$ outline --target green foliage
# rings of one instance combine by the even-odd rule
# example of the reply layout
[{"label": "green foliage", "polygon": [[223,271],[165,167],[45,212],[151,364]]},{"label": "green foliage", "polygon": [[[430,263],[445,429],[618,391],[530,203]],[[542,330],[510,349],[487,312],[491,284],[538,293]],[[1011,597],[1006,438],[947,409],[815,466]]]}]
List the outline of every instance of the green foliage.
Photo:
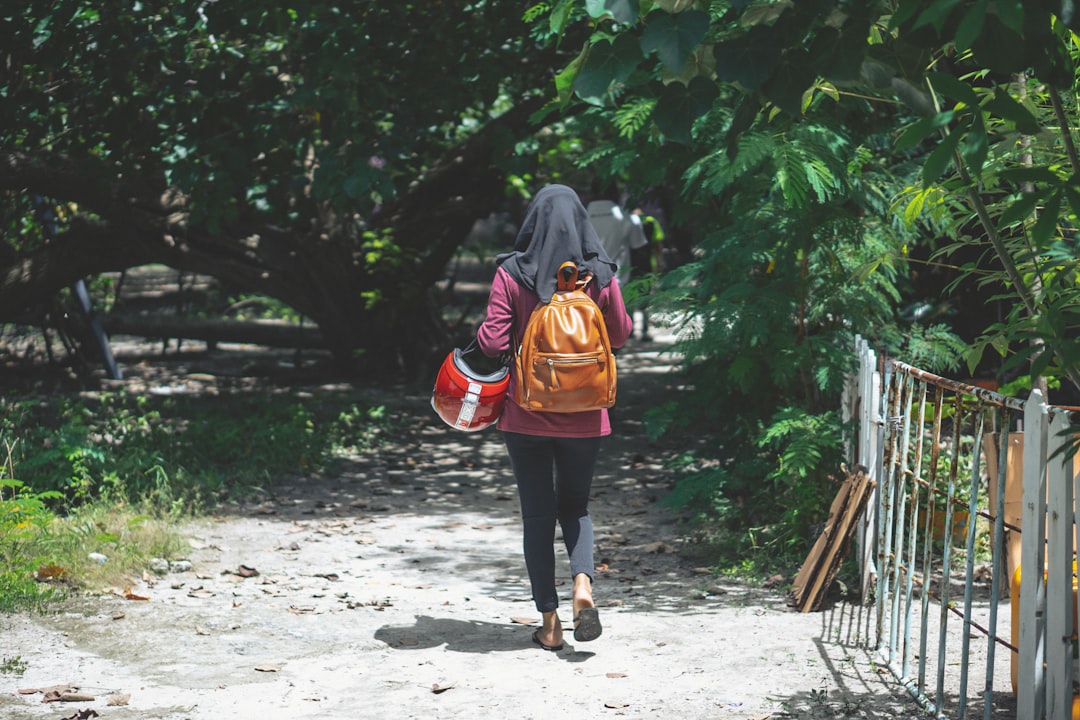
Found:
[{"label": "green foliage", "polygon": [[[50,600],[70,588],[98,588],[121,583],[124,575],[144,571],[151,557],[178,558],[183,548],[171,524],[179,517],[226,499],[242,497],[260,484],[285,475],[315,473],[330,469],[341,453],[371,450],[391,421],[383,406],[370,406],[358,398],[342,396],[308,398],[305,403],[283,395],[188,398],[161,398],[104,393],[84,399],[0,401],[0,437],[6,444],[8,458],[0,477],[0,611],[45,608]],[[22,480],[12,478],[16,467]]]},{"label": "green foliage", "polygon": [[28,663],[24,661],[21,657],[16,655],[12,657],[4,656],[0,661],[0,674],[6,674],[22,676],[28,668]]},{"label": "green foliage", "polygon": [[53,513],[46,507],[46,503],[58,499],[58,492],[35,493],[26,488],[22,482],[11,477],[12,466],[9,447],[8,461],[0,470],[0,612],[9,612],[20,609],[38,609],[55,596],[53,589],[35,582],[34,572],[42,561],[36,541],[41,532],[55,520]]},{"label": "green foliage", "polygon": [[[381,5],[367,2],[315,3],[289,7],[245,1],[211,7],[199,2],[133,5],[104,12],[73,0],[47,4],[21,3],[0,19],[9,60],[0,78],[0,144],[9,151],[93,154],[121,164],[135,158],[146,181],[165,182],[188,194],[193,220],[219,227],[231,220],[271,217],[279,226],[306,225],[320,203],[365,211],[400,192],[414,177],[415,163],[440,155],[442,139],[455,133],[465,118],[481,113],[508,89],[529,84],[518,60],[530,48],[518,12],[507,12],[487,2],[420,8],[406,4]],[[452,36],[452,57],[432,51]],[[296,192],[311,180],[311,193]]]},{"label": "green foliage", "polygon": [[[375,442],[385,422],[382,407],[364,407],[346,399],[325,398],[313,405],[284,397],[249,395],[234,397],[177,397],[133,396],[122,393],[104,393],[87,400],[58,399],[55,403],[1,400],[0,437],[19,438],[11,453],[25,483],[39,491],[59,493],[65,507],[75,507],[97,500],[148,504],[165,512],[215,502],[289,473],[308,474],[329,469],[339,451]],[[48,496],[55,503],[59,496]]]},{"label": "green foliage", "polygon": [[[649,413],[650,432],[709,432],[720,445],[685,465],[686,476],[670,500],[720,521],[716,531],[734,534],[743,549],[782,545],[826,507],[831,474],[838,470],[838,395],[852,361],[852,336],[858,332],[886,352],[933,371],[957,371],[965,359],[971,372],[989,349],[1005,358],[1000,373],[1070,378],[1080,390],[1080,270],[1076,245],[1080,196],[1074,187],[1080,164],[1070,132],[1080,108],[1071,93],[1080,49],[1073,31],[1080,18],[1050,5],[998,4],[992,13],[981,0],[894,3],[722,3],[708,8],[708,32],[698,35],[670,33],[704,8],[699,4],[643,5],[635,23],[598,25],[591,41],[615,44],[622,35],[641,39],[641,55],[633,72],[629,49],[600,85],[619,89],[600,113],[616,121],[652,103],[653,130],[634,124],[635,150],[651,162],[618,164],[610,142],[595,151],[601,172],[633,181],[659,164],[681,168],[681,208],[670,224],[695,231],[694,256],[651,288],[650,308],[679,327],[686,385],[694,391]],[[975,291],[988,302],[1004,300],[1006,317],[959,318],[948,315],[949,295]],[[909,271],[913,261],[920,276],[951,273],[942,297],[919,297]],[[949,321],[980,321],[982,336],[968,348]],[[778,482],[790,492],[774,501]]]}]

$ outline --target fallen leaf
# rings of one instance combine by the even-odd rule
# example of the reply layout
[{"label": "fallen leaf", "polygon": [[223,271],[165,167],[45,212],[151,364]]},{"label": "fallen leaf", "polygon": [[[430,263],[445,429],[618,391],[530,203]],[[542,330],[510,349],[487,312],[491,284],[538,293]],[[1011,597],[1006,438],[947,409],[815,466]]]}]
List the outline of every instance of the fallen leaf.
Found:
[{"label": "fallen leaf", "polygon": [[66,569],[60,566],[51,563],[39,567],[35,574],[35,578],[39,581],[47,582],[56,579],[62,578],[67,573]]},{"label": "fallen leaf", "polygon": [[455,687],[455,683],[451,682],[449,683],[439,683],[433,684],[432,689],[433,694],[439,694]]},{"label": "fallen leaf", "polygon": [[623,678],[627,677],[627,674],[622,672],[610,672],[606,674],[606,678]]},{"label": "fallen leaf", "polygon": [[188,592],[188,597],[199,598],[209,598],[214,596],[215,594],[213,591],[200,587],[198,588],[194,588]]},{"label": "fallen leaf", "polygon": [[259,573],[255,568],[245,565],[241,564],[237,569],[236,574],[242,577],[254,577],[259,575]]},{"label": "fallen leaf", "polygon": [[126,617],[126,613],[118,613],[111,616],[113,620],[118,620],[122,619]]},{"label": "fallen leaf", "polygon": [[320,574],[316,574],[313,576],[323,578],[333,582],[340,580],[338,573],[322,573]]},{"label": "fallen leaf", "polygon": [[124,693],[113,693],[107,697],[106,702],[107,706],[125,706],[129,704],[130,698],[130,694]]},{"label": "fallen leaf", "polygon": [[76,712],[72,715],[62,719],[63,720],[89,720],[92,718],[100,717],[98,713],[92,709],[85,709]]},{"label": "fallen leaf", "polygon": [[666,543],[658,541],[644,545],[642,549],[646,552],[657,554],[667,553],[671,553],[675,551],[674,547]]},{"label": "fallen leaf", "polygon": [[473,525],[472,528],[478,530],[488,530],[493,528],[495,526],[488,524],[484,524],[480,525]]},{"label": "fallen leaf", "polygon": [[58,702],[91,702],[95,701],[95,696],[88,694],[79,692],[78,688],[71,688],[61,690],[55,689],[51,689],[45,692],[41,703]]},{"label": "fallen leaf", "polygon": [[127,600],[138,601],[148,601],[151,599],[149,597],[143,596],[138,595],[132,592],[130,588],[126,588],[123,594],[123,598]]},{"label": "fallen leaf", "polygon": [[315,614],[316,610],[315,606],[304,605],[306,606],[299,606],[291,605],[288,609],[290,613],[297,614]]},{"label": "fallen leaf", "polygon": [[531,625],[537,622],[537,618],[513,617],[509,618],[513,623],[525,625]]},{"label": "fallen leaf", "polygon": [[609,701],[604,704],[605,708],[613,709],[620,709],[625,708],[630,706],[629,703],[614,701]]},{"label": "fallen leaf", "polygon": [[255,666],[255,670],[259,672],[277,672],[281,669],[281,665],[273,664],[262,664],[264,665]]}]

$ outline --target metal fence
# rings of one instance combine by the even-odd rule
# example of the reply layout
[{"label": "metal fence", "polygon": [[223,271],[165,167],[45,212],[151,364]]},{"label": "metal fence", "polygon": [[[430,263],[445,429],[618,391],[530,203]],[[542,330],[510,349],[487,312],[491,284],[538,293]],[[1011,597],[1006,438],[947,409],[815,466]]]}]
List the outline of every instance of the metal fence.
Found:
[{"label": "metal fence", "polygon": [[1025,402],[982,388],[933,375],[898,361],[881,360],[861,337],[857,342],[861,369],[845,395],[845,414],[855,428],[850,455],[867,468],[877,486],[856,537],[864,597],[875,602],[877,658],[930,715],[945,719],[1017,717],[1022,720],[1080,718],[1080,702],[1073,711],[1076,678],[1076,580],[1077,474],[1069,452],[1070,409],[1049,407],[1037,390]]}]

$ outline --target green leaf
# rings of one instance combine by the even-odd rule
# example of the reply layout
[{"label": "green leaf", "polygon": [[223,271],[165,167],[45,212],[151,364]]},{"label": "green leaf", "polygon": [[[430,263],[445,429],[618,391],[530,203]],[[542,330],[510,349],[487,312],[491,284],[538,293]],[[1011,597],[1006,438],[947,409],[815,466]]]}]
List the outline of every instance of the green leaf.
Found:
[{"label": "green leaf", "polygon": [[616,22],[624,24],[633,24],[637,21],[639,13],[639,0],[586,0],[586,9],[591,18],[601,18],[610,14]]},{"label": "green leaf", "polygon": [[1064,191],[1069,204],[1074,214],[1080,215],[1080,191],[1076,190],[1078,178],[1074,175],[1064,187]]},{"label": "green leaf", "polygon": [[636,68],[641,58],[637,43],[631,35],[624,33],[617,36],[613,43],[605,40],[593,44],[589,50],[586,61],[574,81],[574,89],[583,99],[602,98],[607,92],[613,82],[624,82]]},{"label": "green leaf", "polygon": [[829,27],[822,28],[818,33],[809,51],[811,64],[818,69],[819,74],[823,77],[835,81],[852,81],[858,79],[869,48],[867,40],[868,30],[865,24],[849,20],[840,30]]},{"label": "green leaf", "polygon": [[1009,206],[999,217],[997,225],[1000,230],[1006,230],[1015,223],[1024,221],[1031,216],[1041,199],[1040,195],[1033,193],[1023,194]]},{"label": "green leaf", "polygon": [[953,110],[942,112],[930,117],[920,119],[907,128],[900,136],[895,143],[895,150],[899,152],[909,149],[921,142],[937,130],[948,125],[957,116]]},{"label": "green leaf", "polygon": [[559,100],[560,106],[565,108],[572,98],[574,91],[574,87],[578,74],[585,63],[589,54],[589,48],[587,45],[578,55],[574,60],[572,60],[564,70],[556,75],[555,81],[556,89]]},{"label": "green leaf", "polygon": [[585,4],[587,13],[593,18],[600,18],[606,16],[608,13],[606,6],[606,0],[586,0]]},{"label": "green leaf", "polygon": [[574,6],[573,0],[561,0],[552,11],[549,20],[549,26],[553,34],[555,34],[560,43],[565,29]]},{"label": "green leaf", "polygon": [[785,54],[783,61],[766,83],[762,86],[762,91],[769,100],[790,114],[797,117],[801,114],[804,94],[813,86],[816,75],[806,51],[795,49]]},{"label": "green leaf", "polygon": [[[673,14],[679,13],[692,8],[699,0],[653,0],[652,4],[657,8],[661,9]],[[738,7],[739,2],[733,2],[732,5],[736,7],[741,13],[742,8]],[[743,0],[741,4],[745,7],[749,0]]]},{"label": "green leaf", "polygon": [[922,175],[923,183],[928,186],[939,178],[953,160],[954,153],[962,134],[958,129],[949,133],[935,149],[929,155],[924,165]]},{"label": "green leaf", "polygon": [[653,112],[653,119],[660,131],[671,140],[687,144],[691,141],[691,126],[693,121],[709,110],[718,95],[718,91],[714,83],[700,77],[694,79],[686,86],[676,82],[666,86]]},{"label": "green leaf", "polygon": [[967,163],[969,171],[975,178],[980,178],[989,152],[989,139],[981,120],[981,116],[976,116],[976,120],[972,124],[961,145],[961,153]]},{"label": "green leaf", "polygon": [[709,14],[696,10],[691,10],[674,15],[659,10],[649,14],[646,27],[641,39],[641,50],[646,55],[656,52],[663,63],[672,73],[678,73],[695,48],[699,45],[706,35],[709,25]]},{"label": "green leaf", "polygon": [[923,0],[902,0],[895,11],[891,15],[889,23],[889,29],[894,30],[904,23],[912,18],[921,8],[923,4]]},{"label": "green leaf", "polygon": [[1045,247],[1049,241],[1056,233],[1062,201],[1060,190],[1053,193],[1039,214],[1038,219],[1031,231],[1032,242],[1038,248]]},{"label": "green leaf", "polygon": [[920,15],[912,28],[916,29],[925,25],[932,25],[940,34],[953,8],[960,3],[960,0],[934,0]]},{"label": "green leaf", "polygon": [[999,177],[1009,182],[1019,185],[1023,183],[1047,183],[1056,185],[1062,182],[1061,178],[1047,167],[1022,167],[1010,168],[1003,170],[999,173]]},{"label": "green leaf", "polygon": [[639,4],[638,0],[605,0],[605,7],[610,11],[616,22],[627,24],[633,24],[637,21],[639,14]]},{"label": "green leaf", "polygon": [[974,110],[980,106],[978,97],[970,85],[949,74],[938,72],[929,72],[927,77],[934,90],[941,94],[963,103]]},{"label": "green leaf", "polygon": [[986,0],[980,0],[971,7],[966,12],[958,27],[954,37],[954,44],[958,50],[963,51],[968,50],[981,32],[986,16]]},{"label": "green leaf", "polygon": [[717,79],[723,82],[736,82],[749,89],[759,88],[772,74],[781,61],[781,50],[774,33],[769,27],[755,26],[741,37],[726,41],[717,45],[714,50],[716,65]]},{"label": "green leaf", "polygon": [[1037,134],[1041,129],[1038,121],[1031,112],[1012,97],[1008,90],[1002,87],[995,88],[994,96],[984,105],[984,109],[1013,124],[1020,133],[1031,135]]},{"label": "green leaf", "polygon": [[973,43],[971,48],[977,59],[988,68],[1004,75],[1008,75],[1025,70],[1029,66],[1024,54],[1028,46],[1023,35],[1003,25],[996,15],[991,14],[986,16],[982,30]]},{"label": "green leaf", "polygon": [[997,16],[1005,26],[1018,34],[1022,33],[1024,29],[1024,9],[1022,0],[997,0],[996,5]]}]

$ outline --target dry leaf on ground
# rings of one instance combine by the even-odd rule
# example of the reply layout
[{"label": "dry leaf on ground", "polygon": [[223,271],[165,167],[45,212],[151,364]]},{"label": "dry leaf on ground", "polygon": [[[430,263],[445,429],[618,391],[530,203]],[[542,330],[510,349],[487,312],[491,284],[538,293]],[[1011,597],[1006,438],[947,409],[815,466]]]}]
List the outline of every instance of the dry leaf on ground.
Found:
[{"label": "dry leaf on ground", "polygon": [[83,709],[61,720],[91,720],[89,719],[100,717],[98,713],[92,709]]},{"label": "dry leaf on ground", "polygon": [[42,703],[57,702],[93,702],[96,698],[90,694],[79,692],[79,688],[72,688],[63,690],[51,689],[44,693]]}]

